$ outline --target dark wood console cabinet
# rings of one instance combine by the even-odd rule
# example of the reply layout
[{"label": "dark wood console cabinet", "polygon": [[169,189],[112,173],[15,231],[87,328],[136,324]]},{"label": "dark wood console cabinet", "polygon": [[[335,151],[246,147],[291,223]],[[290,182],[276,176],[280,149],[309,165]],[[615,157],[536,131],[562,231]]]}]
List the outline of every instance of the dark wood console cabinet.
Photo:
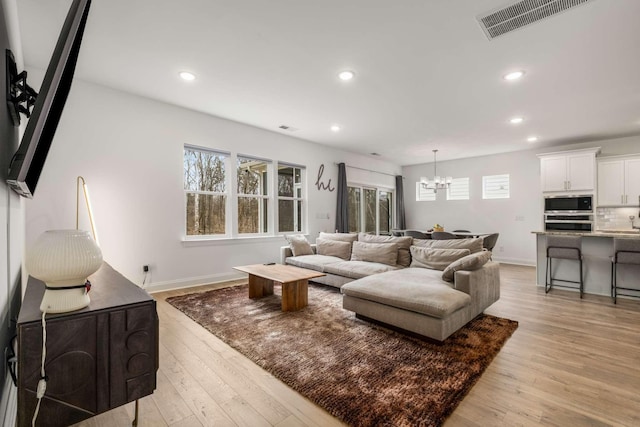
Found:
[{"label": "dark wood console cabinet", "polygon": [[[158,319],[155,301],[143,290],[128,280],[105,262],[100,269],[88,279],[92,282],[90,306],[67,314],[46,314],[47,348],[45,368],[48,379],[46,392],[41,403],[37,425],[70,425],[153,393],[156,386],[156,372],[158,368]],[[39,307],[44,290],[44,283],[31,277],[29,279],[18,322],[18,426],[29,426],[37,403],[36,390],[40,375],[42,340],[41,314]]]}]

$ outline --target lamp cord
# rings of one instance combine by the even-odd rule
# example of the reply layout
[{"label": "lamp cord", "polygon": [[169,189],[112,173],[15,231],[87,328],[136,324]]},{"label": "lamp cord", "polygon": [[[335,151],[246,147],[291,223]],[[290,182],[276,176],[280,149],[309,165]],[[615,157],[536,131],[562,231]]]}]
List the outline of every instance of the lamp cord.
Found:
[{"label": "lamp cord", "polygon": [[42,398],[43,398],[46,390],[46,386],[47,378],[45,372],[46,346],[46,322],[45,318],[46,314],[46,311],[43,311],[42,316],[42,336],[43,338],[42,343],[41,372],[41,378],[38,383],[36,396],[38,400],[36,406],[32,420],[32,427],[35,427],[35,425],[38,415]]}]

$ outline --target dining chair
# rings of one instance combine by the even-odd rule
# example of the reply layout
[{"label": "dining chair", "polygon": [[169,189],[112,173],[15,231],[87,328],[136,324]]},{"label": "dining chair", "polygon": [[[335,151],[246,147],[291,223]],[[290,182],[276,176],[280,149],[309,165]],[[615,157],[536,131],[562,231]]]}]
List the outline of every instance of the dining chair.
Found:
[{"label": "dining chair", "polygon": [[483,237],[483,248],[487,249],[488,251],[492,251],[496,244],[499,236],[499,233],[492,233],[494,234],[490,234]]},{"label": "dining chair", "polygon": [[431,238],[435,240],[446,240],[457,239],[456,235],[452,233],[444,231],[435,231],[431,233]]},{"label": "dining chair", "polygon": [[418,239],[429,239],[432,237],[427,234],[423,232],[416,230],[404,230],[404,236],[409,236]]}]

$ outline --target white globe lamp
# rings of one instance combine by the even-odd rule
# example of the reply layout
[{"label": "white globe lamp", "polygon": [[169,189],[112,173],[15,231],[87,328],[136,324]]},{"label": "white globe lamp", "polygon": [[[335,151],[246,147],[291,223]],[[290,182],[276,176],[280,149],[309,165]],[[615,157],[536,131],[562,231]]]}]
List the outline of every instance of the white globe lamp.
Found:
[{"label": "white globe lamp", "polygon": [[44,295],[41,303],[40,310],[47,313],[61,313],[78,310],[89,305],[90,301],[86,284],[88,277],[99,269],[103,261],[102,252],[88,231],[78,230],[51,230],[43,233],[35,242],[28,252],[26,259],[26,267],[30,275],[44,282],[46,286]]}]

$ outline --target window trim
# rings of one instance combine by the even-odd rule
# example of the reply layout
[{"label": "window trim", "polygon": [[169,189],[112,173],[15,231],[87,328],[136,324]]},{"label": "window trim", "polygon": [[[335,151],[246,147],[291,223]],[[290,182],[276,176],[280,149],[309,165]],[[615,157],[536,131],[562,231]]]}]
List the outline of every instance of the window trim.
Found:
[{"label": "window trim", "polygon": [[[228,172],[230,163],[231,153],[223,150],[212,149],[207,147],[202,147],[184,143],[182,153],[183,175],[183,190],[184,194],[183,201],[183,210],[184,218],[183,231],[186,239],[205,237],[213,239],[222,239],[231,237],[231,210],[229,201],[231,196],[229,192],[231,182],[230,177]],[[225,177],[224,178],[225,192],[213,192],[198,190],[189,190],[185,188],[184,175],[185,150],[199,151],[219,156],[224,158],[223,164]],[[189,236],[187,228],[187,220],[186,216],[188,200],[188,194],[200,194],[216,196],[223,196],[226,198],[225,205],[225,214],[224,233],[202,235],[198,234]]]},{"label": "window trim", "polygon": [[376,204],[376,221],[375,234],[380,236],[380,191],[388,192],[391,196],[391,200],[389,212],[390,219],[389,220],[389,235],[391,235],[391,231],[393,228],[396,214],[395,201],[395,189],[389,187],[351,182],[347,184],[347,192],[349,188],[360,188],[360,214],[358,220],[358,232],[367,233],[363,229],[365,218],[364,208],[365,204],[364,190],[375,190],[376,194],[375,198]]},{"label": "window trim", "polygon": [[[244,241],[280,238],[285,234],[296,233],[308,235],[308,194],[307,167],[300,164],[238,153],[189,144],[183,144],[182,154],[183,176],[183,242],[196,244],[219,241]],[[186,150],[199,151],[224,157],[225,180],[224,178],[225,192],[211,192],[185,189],[184,175],[185,171],[185,154]],[[225,234],[187,235],[187,194],[203,194],[225,197]],[[260,233],[240,233],[238,227],[238,201],[240,197],[247,198],[256,198],[267,201],[267,231]],[[239,158],[266,162],[267,166],[266,190],[267,194],[246,194],[238,192],[237,167]],[[300,231],[279,231],[278,200],[301,201],[300,222]],[[299,197],[294,193],[294,197],[278,196],[278,179],[277,168],[280,166],[296,168],[300,170]],[[295,215],[294,221],[298,221],[298,215]]]},{"label": "window trim", "polygon": [[[470,200],[471,192],[471,181],[469,177],[461,177],[457,178],[453,178],[452,182],[450,187],[446,189],[446,200],[449,201],[459,201]],[[461,182],[462,180],[466,180],[466,198],[451,198],[451,187],[456,181]]]},{"label": "window trim", "polygon": [[[282,236],[286,234],[296,233],[303,234],[308,234],[307,228],[308,224],[307,215],[308,204],[307,195],[307,174],[306,167],[301,165],[282,161],[275,161],[274,184],[274,196],[275,200],[274,205],[274,226],[273,230],[274,234]],[[300,231],[295,230],[291,231],[279,231],[279,200],[290,200],[294,201],[294,212],[297,207],[296,201],[301,201],[302,205],[300,216],[302,224],[300,224]],[[294,196],[280,196],[278,190],[278,172],[281,166],[288,167],[296,169],[300,169],[300,173],[301,181],[299,185],[300,193],[300,197],[296,197],[296,185],[294,177]],[[298,216],[294,214],[294,229],[296,224]]]},{"label": "window trim", "polygon": [[[482,200],[488,200],[511,199],[510,195],[511,185],[510,174],[505,173],[503,174],[498,174],[483,176],[482,179]],[[498,195],[498,197],[487,197],[486,190],[487,181],[498,177],[506,177],[507,187],[506,191],[506,195]]]},{"label": "window trim", "polygon": [[[236,166],[234,175],[235,179],[234,188],[236,189],[235,200],[235,213],[233,217],[235,234],[234,237],[249,237],[266,236],[270,235],[270,230],[272,230],[273,205],[273,201],[270,195],[272,193],[270,184],[273,168],[273,161],[271,160],[243,154],[236,154],[234,163]],[[255,194],[239,193],[237,189],[237,171],[239,159],[248,159],[266,163],[266,194]],[[239,198],[255,198],[261,200],[267,200],[267,208],[265,213],[266,217],[266,231],[255,233],[241,233],[239,229],[239,212],[238,210],[239,206],[238,202]],[[258,209],[263,210],[261,202]]]}]

